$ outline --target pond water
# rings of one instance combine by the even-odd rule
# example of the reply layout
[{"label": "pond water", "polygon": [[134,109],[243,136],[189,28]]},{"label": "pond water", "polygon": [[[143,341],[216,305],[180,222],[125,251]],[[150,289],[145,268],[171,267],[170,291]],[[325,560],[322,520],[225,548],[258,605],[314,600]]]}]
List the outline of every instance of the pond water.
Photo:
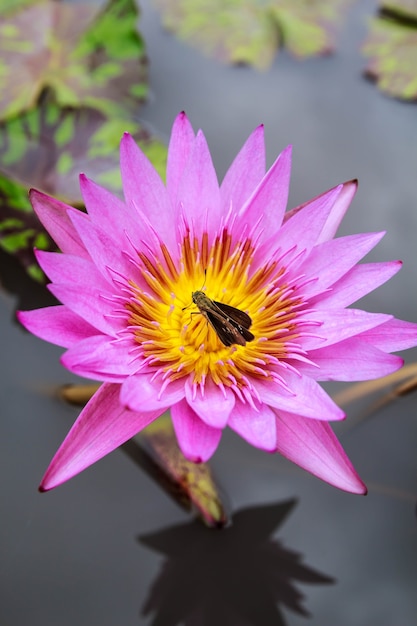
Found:
[{"label": "pond water", "polygon": [[[324,484],[278,456],[263,454],[227,431],[211,463],[235,524],[223,531],[207,530],[184,512],[120,449],[55,491],[41,495],[36,491],[40,477],[79,411],[56,397],[59,386],[78,380],[59,365],[61,350],[27,334],[14,321],[14,308],[44,303],[45,293],[27,282],[12,261],[1,255],[2,273],[13,294],[0,291],[1,365],[1,444],[2,534],[0,623],[6,626],[118,626],[157,625],[258,626],[316,624],[323,626],[412,626],[417,623],[417,426],[416,393],[396,401],[365,421],[355,422],[362,406],[349,407],[347,421],[337,429],[344,446],[370,491],[366,497],[349,495]],[[347,179],[359,178],[359,190],[339,233],[387,230],[387,235],[368,258],[373,261],[400,258],[405,262],[400,274],[361,302],[365,308],[417,322],[416,268],[417,264],[417,138],[416,107],[385,98],[360,75],[365,61],[358,52],[373,3],[363,2],[351,13],[336,56],[298,63],[283,52],[268,72],[226,67],[203,57],[162,31],[158,17],[148,0],[143,3],[142,27],[151,61],[150,76],[153,96],[139,116],[167,140],[175,114],[185,109],[195,128],[203,128],[220,178],[247,136],[260,122],[265,124],[269,166],[288,142],[294,145],[290,206],[294,206]],[[417,361],[417,350],[406,352],[407,362]]]}]

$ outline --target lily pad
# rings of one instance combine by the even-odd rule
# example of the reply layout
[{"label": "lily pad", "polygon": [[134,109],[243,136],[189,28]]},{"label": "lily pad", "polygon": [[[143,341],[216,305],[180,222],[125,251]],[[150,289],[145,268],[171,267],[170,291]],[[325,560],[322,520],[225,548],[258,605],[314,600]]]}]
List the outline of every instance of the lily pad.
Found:
[{"label": "lily pad", "polygon": [[0,15],[6,15],[7,13],[11,13],[15,12],[19,9],[31,4],[35,4],[38,0],[1,0],[0,11]]},{"label": "lily pad", "polygon": [[118,118],[108,119],[97,110],[85,108],[61,108],[55,103],[44,101],[37,108],[0,124],[0,244],[6,251],[18,256],[34,278],[40,276],[34,268],[33,246],[49,249],[54,246],[34,214],[27,198],[28,188],[35,187],[73,206],[83,207],[79,188],[78,175],[83,172],[118,195],[122,195],[119,165],[119,142],[124,131],[129,131],[160,172],[165,171],[166,157],[166,147],[136,122]]},{"label": "lily pad", "polygon": [[43,274],[36,261],[33,254],[33,248],[46,249],[54,249],[53,244],[33,212],[28,197],[26,188],[8,179],[0,174],[0,247],[5,251],[18,257],[30,276],[36,280],[43,280]]},{"label": "lily pad", "polygon": [[0,18],[0,110],[2,119],[15,115],[34,106],[45,88],[53,89],[58,104],[62,106],[84,106],[93,107],[108,115],[122,115],[127,108],[133,111],[147,93],[146,78],[147,74],[144,44],[136,29],[138,14],[133,0],[112,0],[100,11],[96,5],[43,0]]},{"label": "lily pad", "polygon": [[227,63],[240,63],[252,65],[259,69],[265,69],[271,65],[278,48],[283,46],[296,57],[301,58],[329,53],[335,47],[335,33],[347,9],[353,0],[271,0],[267,2],[263,0],[154,0],[155,5],[161,13],[164,26],[175,34],[182,40],[200,49],[206,54]]},{"label": "lily pad", "polygon": [[362,49],[365,56],[370,58],[365,70],[366,75],[376,82],[379,88],[388,95],[408,100],[417,100],[417,2],[409,0],[396,4],[390,3],[383,6],[383,13],[371,21],[369,35]]}]

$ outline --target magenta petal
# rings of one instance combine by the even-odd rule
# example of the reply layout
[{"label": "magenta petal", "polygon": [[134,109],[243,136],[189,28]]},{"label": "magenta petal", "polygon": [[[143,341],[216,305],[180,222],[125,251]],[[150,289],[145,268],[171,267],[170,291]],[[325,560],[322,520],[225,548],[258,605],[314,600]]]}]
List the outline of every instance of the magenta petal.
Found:
[{"label": "magenta petal", "polygon": [[331,190],[317,196],[311,200],[288,211],[284,218],[284,222],[290,219],[297,213],[301,211],[308,205],[312,203],[320,202],[322,198],[330,192],[340,189],[340,192],[324,225],[320,234],[317,239],[317,244],[324,242],[333,238],[357,190],[358,184],[358,180],[351,180],[331,189]]},{"label": "magenta petal", "polygon": [[187,380],[185,387],[185,396],[188,403],[195,412],[206,424],[215,428],[223,428],[226,426],[229,416],[235,405],[235,395],[228,387],[222,389],[210,379],[207,379],[204,389],[204,397],[199,390],[194,396],[194,389],[192,385],[192,380]]},{"label": "magenta petal", "polygon": [[392,316],[383,314],[371,313],[358,309],[328,310],[320,310],[312,312],[308,312],[299,316],[299,321],[306,320],[314,320],[321,323],[312,334],[313,336],[303,338],[303,349],[312,350],[322,348],[328,345],[336,344],[348,338],[362,333],[380,325],[393,318]]},{"label": "magenta petal", "polygon": [[142,413],[130,411],[121,405],[119,399],[120,384],[103,384],[90,400],[79,416],[51,462],[40,486],[40,491],[47,491],[63,483],[118,447],[143,429],[159,416],[159,412]]},{"label": "magenta petal", "polygon": [[70,216],[79,213],[79,211],[69,206],[34,189],[32,189],[29,194],[32,205],[38,217],[50,235],[62,252],[83,257],[88,259],[89,255],[71,221]]},{"label": "magenta petal", "polygon": [[291,166],[291,157],[292,147],[288,146],[278,157],[275,162],[265,175],[240,212],[239,217],[239,221],[235,226],[242,229],[248,224],[256,224],[259,219],[262,218],[260,225],[261,230],[260,239],[260,243],[276,236],[280,229],[287,204],[289,189]]},{"label": "magenta petal", "polygon": [[102,293],[93,288],[84,287],[81,291],[77,285],[67,285],[49,284],[48,288],[54,296],[71,310],[97,329],[111,336],[116,337],[119,326],[114,320],[107,317],[113,314],[115,306],[106,299],[101,297]]},{"label": "magenta petal", "polygon": [[181,112],[177,117],[173,125],[168,150],[166,181],[168,193],[174,206],[176,205],[176,201],[179,185],[184,172],[185,167],[193,149],[195,141],[195,135],[192,127],[185,113]]},{"label": "magenta petal", "polygon": [[176,209],[177,213],[184,217],[186,224],[193,227],[196,236],[201,236],[205,231],[213,238],[219,227],[222,215],[220,201],[219,185],[207,143],[203,133],[199,131],[196,137],[193,150],[185,168],[178,190]]},{"label": "magenta petal", "polygon": [[118,341],[113,341],[106,335],[95,335],[78,342],[67,350],[61,358],[62,364],[70,371],[84,377],[110,382],[120,382],[135,371],[136,367],[131,361],[126,347],[126,343]]},{"label": "magenta petal", "polygon": [[172,421],[181,451],[188,460],[195,462],[206,462],[214,453],[221,439],[222,429],[213,428],[204,423],[184,400],[173,406],[171,410]]},{"label": "magenta petal", "polygon": [[30,311],[19,311],[16,315],[24,327],[35,335],[54,344],[67,348],[71,346],[75,343],[97,333],[96,329],[63,305],[59,305]]},{"label": "magenta petal", "polygon": [[80,187],[84,202],[89,216],[104,232],[111,233],[117,232],[117,238],[126,246],[126,232],[134,245],[139,246],[142,238],[147,234],[147,227],[143,226],[140,220],[135,219],[135,215],[133,211],[129,211],[124,203],[110,192],[82,174],[80,176]]},{"label": "magenta petal", "polygon": [[[359,335],[325,348],[311,351],[308,356],[318,368],[301,362],[298,366],[299,370],[305,375],[310,376],[316,380],[354,381],[369,380],[388,375],[402,367],[404,361],[400,357],[388,354],[365,342]],[[417,344],[416,332],[415,330],[415,341]]]},{"label": "magenta petal", "polygon": [[298,375],[288,370],[282,374],[288,387],[292,390],[293,395],[289,394],[276,383],[274,384],[269,381],[255,380],[251,380],[261,401],[277,409],[298,413],[304,417],[322,420],[342,420],[345,416],[344,412],[335,403],[320,385],[314,380],[308,376]]},{"label": "magenta petal", "polygon": [[180,379],[172,382],[162,391],[162,383],[160,378],[154,378],[152,373],[150,374],[146,373],[129,376],[124,382],[122,386],[120,398],[122,404],[131,409],[139,411],[143,410],[150,411],[155,410],[162,407],[162,410],[182,400],[185,394],[184,387],[184,381]]},{"label": "magenta petal", "polygon": [[358,186],[358,180],[352,180],[343,183],[341,192],[339,194],[333,206],[332,210],[318,239],[317,243],[321,243],[328,240],[332,239],[335,235],[340,224],[356,193]]},{"label": "magenta petal", "polygon": [[271,237],[266,243],[263,251],[265,255],[268,250],[280,248],[283,250],[291,250],[293,247],[299,250],[311,250],[317,243],[323,228],[330,214],[341,191],[342,187],[340,186],[329,191],[318,198],[309,202],[296,214],[283,224],[281,228],[275,237]]},{"label": "magenta petal", "polygon": [[139,148],[132,137],[126,132],[122,139],[120,147],[120,163],[123,187],[127,206],[132,209],[137,208],[147,219],[169,249],[176,250],[176,227],[173,210],[167,191],[159,175],[149,160]]},{"label": "magenta petal", "polygon": [[48,277],[53,282],[63,284],[77,284],[80,290],[87,288],[92,288],[99,289],[105,293],[112,289],[112,283],[109,277],[104,277],[97,269],[92,261],[73,255],[42,251],[38,250],[36,256],[38,263]]},{"label": "magenta petal", "polygon": [[303,297],[310,298],[323,291],[334,284],[365,256],[381,239],[385,233],[371,233],[369,234],[362,234],[343,237],[329,241],[314,247],[303,264],[297,270],[305,275],[306,278],[311,277],[316,279],[303,288]]},{"label": "magenta petal", "polygon": [[276,450],[276,416],[272,409],[265,404],[258,404],[256,409],[252,407],[247,403],[237,402],[230,416],[228,425],[244,439],[253,446],[268,451],[272,451]]},{"label": "magenta petal", "polygon": [[127,254],[135,252],[127,239],[123,234],[123,238],[115,228],[109,231],[103,230],[99,225],[94,222],[84,213],[79,212],[71,217],[71,219],[84,244],[89,251],[91,257],[97,268],[103,276],[109,277],[109,267],[124,276],[131,276],[132,272],[132,265]]},{"label": "magenta petal", "polygon": [[328,423],[317,420],[307,420],[299,416],[277,410],[276,426],[277,430],[277,451],[290,460],[309,472],[332,485],[348,492],[359,494],[366,494],[367,490],[365,485],[361,480]]},{"label": "magenta petal", "polygon": [[376,347],[387,352],[394,352],[410,348],[417,345],[417,324],[393,318],[377,327],[364,332],[357,337],[359,339],[372,344]]},{"label": "magenta petal", "polygon": [[400,270],[402,263],[398,261],[381,263],[366,263],[360,264],[354,267],[344,276],[333,285],[328,293],[324,293],[312,298],[310,301],[311,306],[319,308],[343,308],[350,305],[383,284]]},{"label": "magenta petal", "polygon": [[221,199],[223,210],[226,214],[232,206],[233,212],[238,212],[251,195],[262,179],[265,174],[265,155],[264,132],[263,126],[259,126],[250,136],[234,160],[226,174],[220,188]]}]

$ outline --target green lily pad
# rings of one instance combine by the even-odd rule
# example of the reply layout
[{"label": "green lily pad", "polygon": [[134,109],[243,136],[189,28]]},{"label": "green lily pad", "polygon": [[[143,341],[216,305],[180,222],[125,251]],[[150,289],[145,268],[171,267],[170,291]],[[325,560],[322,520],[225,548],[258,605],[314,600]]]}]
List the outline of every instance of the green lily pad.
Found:
[{"label": "green lily pad", "polygon": [[119,165],[119,142],[124,131],[130,132],[158,170],[164,173],[166,164],[166,147],[138,123],[119,118],[108,119],[97,110],[84,108],[61,108],[55,103],[45,100],[37,108],[0,124],[0,244],[7,252],[17,255],[33,276],[39,278],[39,273],[34,270],[33,246],[40,248],[53,249],[53,244],[32,211],[27,195],[28,188],[35,187],[73,206],[83,207],[79,188],[78,176],[81,171],[118,195],[122,195]]},{"label": "green lily pad", "polygon": [[100,11],[96,5],[43,0],[0,18],[0,115],[2,119],[16,115],[34,106],[45,87],[53,90],[58,104],[62,106],[84,106],[93,107],[108,115],[122,115],[126,108],[134,110],[147,93],[147,74],[144,44],[136,29],[137,11],[133,0],[112,0]]},{"label": "green lily pad", "polygon": [[43,281],[43,274],[33,255],[33,248],[44,249],[54,249],[54,245],[34,214],[29,200],[26,188],[0,174],[0,247],[5,251],[16,256],[20,261],[30,276],[39,281]]},{"label": "green lily pad", "polygon": [[9,13],[13,13],[22,8],[31,4],[35,4],[38,0],[1,0],[0,9],[0,15],[5,15]]},{"label": "green lily pad", "polygon": [[184,41],[200,49],[206,54],[228,63],[240,63],[252,65],[259,69],[265,69],[270,66],[279,47],[283,46],[295,56],[301,58],[329,53],[335,47],[335,33],[347,9],[353,0],[271,0],[267,2],[263,0],[153,0],[162,15],[163,25]]},{"label": "green lily pad", "polygon": [[390,96],[410,100],[417,100],[417,2],[412,0],[404,0],[401,2],[384,4],[382,14],[371,21],[369,34],[362,49],[363,53],[369,60],[365,70],[366,75],[376,82],[381,91]]}]

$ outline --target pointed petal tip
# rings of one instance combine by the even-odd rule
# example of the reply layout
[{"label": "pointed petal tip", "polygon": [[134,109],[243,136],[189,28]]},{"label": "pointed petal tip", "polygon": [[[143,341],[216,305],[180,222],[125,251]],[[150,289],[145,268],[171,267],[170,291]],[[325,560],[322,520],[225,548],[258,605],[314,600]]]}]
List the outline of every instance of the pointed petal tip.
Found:
[{"label": "pointed petal tip", "polygon": [[177,127],[187,128],[187,129],[192,131],[193,133],[191,124],[189,119],[185,111],[183,110],[178,114],[174,120],[173,127],[174,130]]},{"label": "pointed petal tip", "polygon": [[137,144],[132,136],[129,132],[125,131],[122,136],[120,142],[120,147],[121,151],[126,150],[133,144],[135,148],[138,148]]},{"label": "pointed petal tip", "polygon": [[44,200],[51,201],[51,200],[55,201],[55,198],[52,197],[36,188],[30,188],[28,192],[29,199],[33,205],[33,203],[39,203],[43,201]]},{"label": "pointed petal tip", "polygon": [[360,495],[365,496],[369,493],[368,492],[367,486],[363,482],[357,475],[357,482],[355,482],[355,484],[350,485],[346,487],[342,487],[342,489],[354,495]]},{"label": "pointed petal tip", "polygon": [[49,477],[50,469],[48,468],[38,487],[38,493],[46,493],[54,489],[73,476],[59,480],[53,480],[53,478]]}]

